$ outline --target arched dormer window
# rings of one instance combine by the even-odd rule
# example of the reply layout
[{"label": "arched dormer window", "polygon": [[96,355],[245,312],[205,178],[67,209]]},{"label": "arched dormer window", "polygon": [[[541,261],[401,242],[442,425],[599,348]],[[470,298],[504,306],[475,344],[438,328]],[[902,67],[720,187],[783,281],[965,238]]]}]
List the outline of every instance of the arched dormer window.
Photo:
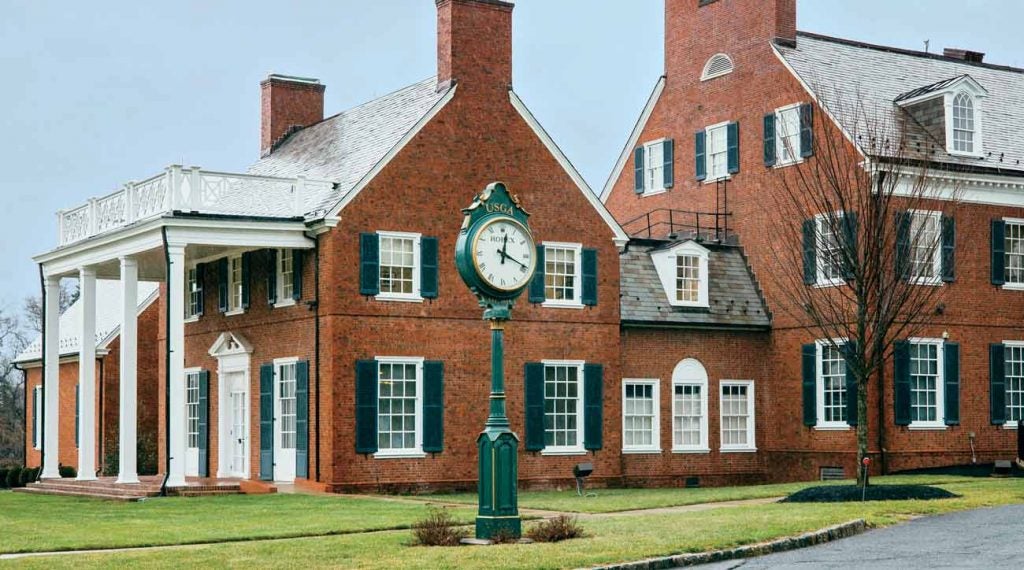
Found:
[{"label": "arched dormer window", "polygon": [[961,92],[954,98],[953,107],[953,150],[957,152],[973,154],[975,150],[976,129],[975,124],[975,108],[973,96],[965,92]]},{"label": "arched dormer window", "polygon": [[706,64],[702,72],[701,81],[706,81],[732,73],[734,70],[734,65],[732,59],[727,55],[722,52],[711,57]]},{"label": "arched dormer window", "polygon": [[709,391],[707,371],[697,359],[687,358],[677,364],[672,375],[672,448],[673,452],[694,453],[705,453],[709,451],[708,434],[708,403]]}]

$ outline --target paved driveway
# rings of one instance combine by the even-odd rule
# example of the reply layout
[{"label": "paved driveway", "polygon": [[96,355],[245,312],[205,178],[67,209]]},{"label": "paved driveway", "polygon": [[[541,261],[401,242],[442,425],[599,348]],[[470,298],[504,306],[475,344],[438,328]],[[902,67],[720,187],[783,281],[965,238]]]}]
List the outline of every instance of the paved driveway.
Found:
[{"label": "paved driveway", "polygon": [[894,527],[871,531],[858,536],[810,548],[745,560],[737,560],[698,567],[704,569],[721,570],[739,568],[743,570],[766,569],[889,569],[900,570],[923,569],[1024,569],[1024,504],[990,509],[985,509],[919,519]]}]

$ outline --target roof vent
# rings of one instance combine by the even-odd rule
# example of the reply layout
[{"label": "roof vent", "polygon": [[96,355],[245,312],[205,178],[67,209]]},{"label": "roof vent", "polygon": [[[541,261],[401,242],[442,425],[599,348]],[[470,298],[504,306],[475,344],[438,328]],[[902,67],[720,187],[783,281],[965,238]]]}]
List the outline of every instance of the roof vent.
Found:
[{"label": "roof vent", "polygon": [[985,53],[956,48],[944,48],[944,57],[951,58],[973,63],[983,63],[985,55]]}]

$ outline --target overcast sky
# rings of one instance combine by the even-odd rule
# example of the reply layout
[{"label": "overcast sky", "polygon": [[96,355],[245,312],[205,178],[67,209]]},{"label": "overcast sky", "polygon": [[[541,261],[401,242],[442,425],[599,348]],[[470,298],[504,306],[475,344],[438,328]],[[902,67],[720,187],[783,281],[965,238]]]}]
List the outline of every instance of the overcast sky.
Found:
[{"label": "overcast sky", "polygon": [[[147,178],[172,162],[240,172],[259,155],[259,81],[271,72],[320,78],[327,86],[325,112],[330,115],[435,74],[435,9],[433,0],[212,1],[0,0],[0,237],[4,262],[0,274],[0,306],[20,305],[23,297],[39,293],[38,272],[30,257],[56,245],[56,209],[72,207],[116,189],[129,180]],[[663,66],[663,0],[519,0],[514,17],[514,88],[594,188],[599,191]],[[988,52],[987,61],[1024,67],[1024,2],[1013,0],[799,0],[798,29],[918,50],[930,39],[933,52],[953,46]]]}]

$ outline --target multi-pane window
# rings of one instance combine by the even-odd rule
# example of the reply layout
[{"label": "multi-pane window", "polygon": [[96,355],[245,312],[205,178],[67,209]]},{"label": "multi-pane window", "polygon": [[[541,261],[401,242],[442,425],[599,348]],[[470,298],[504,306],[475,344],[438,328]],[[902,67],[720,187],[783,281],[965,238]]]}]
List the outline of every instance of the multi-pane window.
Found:
[{"label": "multi-pane window", "polygon": [[800,160],[801,145],[800,138],[801,127],[800,116],[800,108],[798,105],[776,111],[776,147],[777,165],[791,164]]},{"label": "multi-pane window", "polygon": [[953,111],[953,150],[956,152],[975,153],[975,112],[973,100],[969,94],[961,93],[954,98]]},{"label": "multi-pane window", "polygon": [[690,448],[695,449],[703,447],[705,438],[703,433],[705,420],[703,416],[705,407],[703,401],[704,387],[700,384],[676,384],[674,388],[673,417],[673,449],[680,449]]},{"label": "multi-pane window", "polygon": [[632,450],[654,450],[659,447],[658,434],[658,398],[657,381],[634,381],[626,380],[623,386],[623,449],[627,451]]},{"label": "multi-pane window", "polygon": [[575,449],[582,447],[582,413],[581,366],[574,364],[546,364],[545,369],[545,379],[544,383],[545,395],[545,445],[548,450]]},{"label": "multi-pane window", "polygon": [[708,180],[714,180],[728,176],[728,140],[727,125],[722,125],[717,127],[708,128],[706,132],[707,148],[707,174]]},{"label": "multi-pane window", "polygon": [[293,259],[292,250],[288,249],[280,249],[277,255],[278,289],[278,299],[287,301],[292,299],[294,290],[293,270]]},{"label": "multi-pane window", "polygon": [[1015,426],[1017,422],[1024,419],[1024,346],[1016,345],[1006,346],[1005,353],[1006,410],[1006,419],[1009,425]]},{"label": "multi-pane window", "polygon": [[186,374],[186,405],[187,419],[186,423],[187,435],[187,444],[188,448],[195,449],[199,447],[199,418],[200,374],[197,372],[191,372]]},{"label": "multi-pane window", "polygon": [[234,256],[229,258],[229,312],[242,309],[243,292],[242,265],[242,256]]},{"label": "multi-pane window", "polygon": [[940,360],[940,343],[929,341],[919,341],[910,343],[909,350],[910,359],[911,419],[912,423],[929,424],[937,424],[942,422],[940,400],[942,388],[942,380]]},{"label": "multi-pane window", "polygon": [[580,304],[580,276],[581,266],[580,261],[581,245],[563,244],[556,245],[545,244],[545,265],[544,270],[546,302],[553,304]]},{"label": "multi-pane window", "polygon": [[416,254],[415,256],[417,238],[410,236],[402,236],[381,234],[379,242],[380,263],[379,267],[380,283],[380,294],[409,297],[418,294],[415,285]]},{"label": "multi-pane window", "polygon": [[294,449],[296,437],[296,363],[281,365],[278,370],[278,394],[280,410],[280,433],[282,449]]},{"label": "multi-pane window", "polygon": [[700,287],[700,257],[693,255],[678,255],[676,258],[676,293],[678,301],[688,303],[698,303],[700,299],[699,295]]},{"label": "multi-pane window", "polygon": [[818,283],[823,285],[839,283],[843,283],[843,255],[840,229],[843,219],[841,215],[822,215],[815,218],[817,235],[816,246],[816,264]]},{"label": "multi-pane window", "polygon": [[419,450],[418,437],[418,424],[417,419],[419,396],[419,364],[411,362],[395,362],[379,361],[378,366],[379,376],[378,391],[378,447],[381,452],[396,451],[415,451]]},{"label": "multi-pane window", "polygon": [[1019,223],[1005,222],[1005,282],[1009,284],[1024,284],[1024,223]]},{"label": "multi-pane window", "polygon": [[644,157],[644,183],[646,192],[652,192],[664,189],[665,184],[664,179],[664,143],[660,142],[645,144]]},{"label": "multi-pane window", "polygon": [[910,277],[920,282],[927,283],[936,283],[940,281],[941,275],[941,212],[913,212],[911,216],[910,231]]},{"label": "multi-pane window", "polygon": [[203,290],[197,267],[193,266],[187,270],[187,285],[186,292],[187,296],[186,303],[186,318],[191,318],[199,315],[202,301]]},{"label": "multi-pane window", "polygon": [[821,406],[819,416],[821,420],[821,425],[846,425],[848,421],[847,414],[846,363],[842,349],[830,343],[819,343],[818,348],[819,359],[818,368],[818,381],[819,399]]},{"label": "multi-pane window", "polygon": [[754,450],[753,386],[752,382],[723,381],[721,385],[720,409],[721,415],[721,449],[726,450]]}]

